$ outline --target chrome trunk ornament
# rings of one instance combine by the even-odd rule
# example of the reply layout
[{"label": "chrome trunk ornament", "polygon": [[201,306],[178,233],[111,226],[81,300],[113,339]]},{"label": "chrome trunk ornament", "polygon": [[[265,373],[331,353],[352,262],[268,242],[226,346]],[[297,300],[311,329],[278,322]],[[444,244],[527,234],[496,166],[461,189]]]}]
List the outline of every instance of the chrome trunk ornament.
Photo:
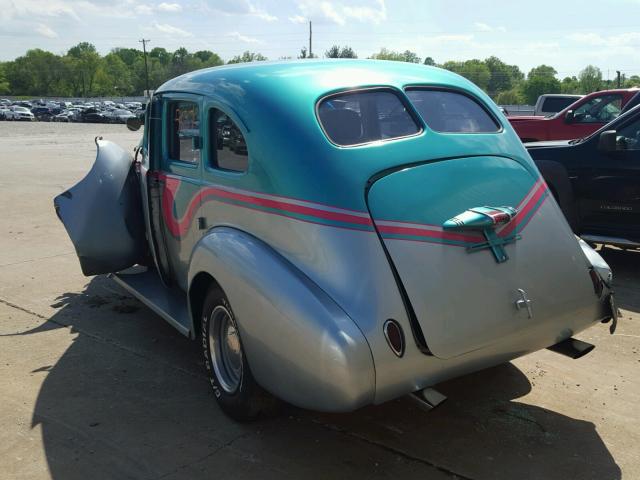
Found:
[{"label": "chrome trunk ornament", "polygon": [[527,310],[528,316],[529,319],[533,318],[533,314],[531,305],[532,301],[528,298],[526,292],[522,289],[517,289],[518,292],[521,298],[515,301],[516,309],[520,310],[524,308]]}]

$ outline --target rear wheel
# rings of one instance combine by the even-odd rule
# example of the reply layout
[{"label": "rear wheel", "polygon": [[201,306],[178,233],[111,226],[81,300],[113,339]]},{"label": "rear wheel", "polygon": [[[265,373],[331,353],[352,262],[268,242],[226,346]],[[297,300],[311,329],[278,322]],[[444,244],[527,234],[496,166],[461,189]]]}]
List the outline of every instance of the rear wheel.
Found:
[{"label": "rear wheel", "polygon": [[206,296],[203,304],[201,324],[202,328],[202,344],[208,376],[219,406],[229,416],[239,421],[245,421],[253,419],[276,408],[278,401],[257,384],[252,374],[244,352],[236,319],[225,295],[219,288],[211,287]]}]

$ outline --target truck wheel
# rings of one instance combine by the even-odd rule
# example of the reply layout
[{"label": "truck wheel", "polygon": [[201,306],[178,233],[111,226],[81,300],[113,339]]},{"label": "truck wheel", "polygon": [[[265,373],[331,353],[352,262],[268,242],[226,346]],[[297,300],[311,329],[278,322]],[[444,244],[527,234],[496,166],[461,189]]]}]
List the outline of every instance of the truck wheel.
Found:
[{"label": "truck wheel", "polygon": [[224,293],[219,288],[211,287],[208,292],[204,301],[202,313],[202,344],[208,376],[219,406],[229,416],[238,421],[246,421],[254,419],[275,409],[278,403],[277,399],[260,387],[256,382],[251,372],[243,349],[239,331],[234,314]]}]

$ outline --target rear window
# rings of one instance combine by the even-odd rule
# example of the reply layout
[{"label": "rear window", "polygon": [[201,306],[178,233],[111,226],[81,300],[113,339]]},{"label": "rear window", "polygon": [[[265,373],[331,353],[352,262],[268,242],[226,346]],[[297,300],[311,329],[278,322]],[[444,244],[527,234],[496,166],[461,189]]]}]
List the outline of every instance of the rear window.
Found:
[{"label": "rear window", "polygon": [[421,130],[398,96],[394,92],[383,90],[367,90],[334,95],[323,100],[318,107],[318,114],[320,122],[326,134],[333,143],[343,146],[349,146],[404,137],[416,134]]},{"label": "rear window", "polygon": [[500,131],[500,126],[494,118],[476,101],[465,95],[450,91],[419,89],[409,89],[405,92],[428,126],[433,130],[445,133],[494,133]]},{"label": "rear window", "polygon": [[543,105],[541,111],[547,113],[555,113],[559,112],[579,99],[577,98],[548,97],[544,100]]}]

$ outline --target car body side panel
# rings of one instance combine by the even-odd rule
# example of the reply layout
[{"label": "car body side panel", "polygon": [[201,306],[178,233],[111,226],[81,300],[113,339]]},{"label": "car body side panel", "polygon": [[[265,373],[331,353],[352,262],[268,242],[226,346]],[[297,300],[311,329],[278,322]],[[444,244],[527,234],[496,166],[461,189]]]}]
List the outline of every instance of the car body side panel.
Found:
[{"label": "car body side panel", "polygon": [[204,236],[194,250],[189,276],[190,281],[200,272],[208,272],[222,285],[236,316],[245,352],[253,374],[258,383],[275,395],[297,406],[325,411],[341,411],[352,410],[373,402],[375,387],[375,375],[371,351],[362,332],[343,310],[321,289],[306,276],[267,245],[248,234],[233,228],[218,227]]}]

